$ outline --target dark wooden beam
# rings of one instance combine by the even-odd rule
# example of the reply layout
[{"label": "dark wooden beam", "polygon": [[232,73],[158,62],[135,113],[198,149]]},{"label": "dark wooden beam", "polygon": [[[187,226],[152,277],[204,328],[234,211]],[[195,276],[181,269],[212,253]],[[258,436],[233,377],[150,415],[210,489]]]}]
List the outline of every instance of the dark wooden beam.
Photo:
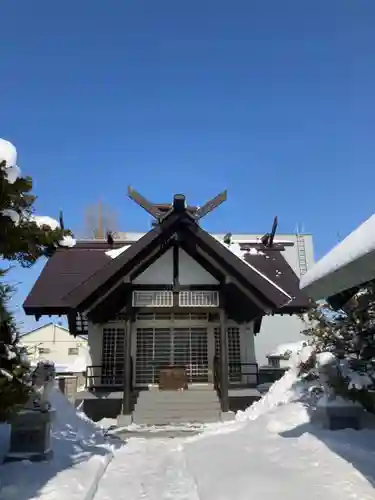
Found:
[{"label": "dark wooden beam", "polygon": [[221,394],[221,404],[223,412],[229,412],[229,383],[228,352],[228,346],[227,323],[227,318],[225,310],[224,297],[221,295],[220,300],[221,306],[219,314],[220,314],[220,343],[221,347],[220,352],[220,372],[221,378],[220,382]]},{"label": "dark wooden beam", "polygon": [[[173,291],[173,284],[132,284],[132,290],[144,290],[149,291],[158,290]],[[179,285],[179,291],[197,291],[218,290],[221,288],[221,285]]]},{"label": "dark wooden beam", "polygon": [[131,345],[132,323],[130,318],[127,318],[125,324],[124,347],[124,378],[123,395],[122,410],[122,414],[127,415],[131,414],[132,395],[131,380],[132,376],[131,371],[132,367],[131,358]]},{"label": "dark wooden beam", "polygon": [[174,242],[173,247],[173,286],[174,290],[177,290],[179,286],[179,247],[177,243],[178,242]]},{"label": "dark wooden beam", "polygon": [[254,320],[253,327],[253,334],[256,335],[260,332],[263,316],[260,316]]},{"label": "dark wooden beam", "polygon": [[69,333],[72,335],[76,336],[77,334],[77,330],[76,319],[77,315],[76,311],[72,311],[67,314]]}]

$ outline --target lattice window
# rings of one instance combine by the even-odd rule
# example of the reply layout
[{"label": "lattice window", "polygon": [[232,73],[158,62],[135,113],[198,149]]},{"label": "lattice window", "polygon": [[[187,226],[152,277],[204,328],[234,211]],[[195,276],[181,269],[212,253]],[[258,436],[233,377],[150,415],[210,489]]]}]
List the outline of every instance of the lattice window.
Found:
[{"label": "lattice window", "polygon": [[103,340],[102,363],[102,385],[119,385],[123,384],[124,376],[124,351],[125,329],[121,328],[103,328]]},{"label": "lattice window", "polygon": [[141,291],[133,291],[133,307],[173,307],[173,291],[149,291],[143,290]]},{"label": "lattice window", "polygon": [[207,330],[203,328],[138,328],[136,347],[137,351],[136,358],[136,383],[142,385],[158,383],[159,377],[159,371],[162,366],[175,365],[180,365],[186,368],[190,382],[207,382],[208,378],[208,361]]},{"label": "lattice window", "polygon": [[179,307],[219,307],[219,293],[216,291],[199,291],[183,291],[179,292]]},{"label": "lattice window", "polygon": [[76,318],[76,329],[79,334],[87,334],[88,332],[88,321],[86,315],[79,313],[77,313]]},{"label": "lattice window", "polygon": [[[241,382],[241,356],[240,333],[240,327],[227,327],[228,353],[229,375],[229,380],[232,382]],[[220,329],[219,326],[214,329],[215,341],[215,354],[219,359],[221,355]]]},{"label": "lattice window", "polygon": [[135,376],[137,384],[144,385],[157,383],[160,366],[166,365],[170,365],[171,339],[171,330],[167,328],[137,328],[136,355],[136,372]]}]

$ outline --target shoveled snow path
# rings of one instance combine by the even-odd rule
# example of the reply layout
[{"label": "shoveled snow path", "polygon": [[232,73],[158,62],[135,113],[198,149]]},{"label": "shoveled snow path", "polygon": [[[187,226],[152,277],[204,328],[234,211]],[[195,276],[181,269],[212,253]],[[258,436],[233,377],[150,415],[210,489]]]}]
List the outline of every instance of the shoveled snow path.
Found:
[{"label": "shoveled snow path", "polygon": [[95,500],[113,500],[122,496],[128,500],[200,500],[194,480],[187,469],[184,454],[179,439],[171,440],[152,439],[146,440],[136,438],[128,441],[127,445],[118,452],[99,483]]},{"label": "shoveled snow path", "polygon": [[[330,450],[323,441],[310,432],[308,427],[299,434],[295,428],[296,421],[304,419],[302,406],[292,404],[268,413],[254,421],[233,423],[213,431],[213,435],[171,440],[152,439],[148,440],[132,439],[116,454],[99,484],[95,500],[113,500],[122,496],[128,500],[247,500],[252,499],[273,500],[279,498],[290,500],[320,500],[328,498],[332,500],[374,500],[375,490],[363,475],[345,459]],[[331,438],[351,447],[353,456],[362,451],[355,444],[355,434],[339,432],[330,434]],[[373,463],[374,455],[363,450],[363,461]]]},{"label": "shoveled snow path", "polygon": [[[249,500],[249,498],[268,500],[279,498],[290,500],[311,500],[331,498],[331,500],[374,500],[375,490],[362,474],[347,461],[327,448],[321,440],[309,433],[308,429],[303,433],[283,437],[280,433],[289,432],[280,421],[285,422],[285,416],[280,408],[277,412],[269,414],[256,421],[246,423],[243,428],[229,433],[213,436],[190,443],[186,443],[185,448],[186,461],[189,472],[195,476],[201,500]],[[373,461],[374,457],[367,453],[367,460]],[[340,440],[340,431],[336,436]]]}]

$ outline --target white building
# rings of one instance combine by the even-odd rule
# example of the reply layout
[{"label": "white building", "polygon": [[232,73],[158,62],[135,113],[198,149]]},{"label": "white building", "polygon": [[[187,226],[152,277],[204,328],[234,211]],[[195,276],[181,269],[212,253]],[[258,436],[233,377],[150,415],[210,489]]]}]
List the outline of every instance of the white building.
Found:
[{"label": "white building", "polygon": [[49,360],[54,362],[57,371],[66,371],[79,372],[84,371],[85,367],[89,358],[88,343],[86,338],[82,336],[73,337],[70,333],[69,330],[58,324],[52,322],[47,324],[22,335],[19,343],[27,349],[29,359],[32,364],[36,364],[40,360]]}]

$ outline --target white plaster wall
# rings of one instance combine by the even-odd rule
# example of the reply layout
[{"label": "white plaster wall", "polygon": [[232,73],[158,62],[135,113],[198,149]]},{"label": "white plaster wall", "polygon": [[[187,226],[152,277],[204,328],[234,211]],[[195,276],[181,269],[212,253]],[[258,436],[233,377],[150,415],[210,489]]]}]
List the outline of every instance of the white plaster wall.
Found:
[{"label": "white plaster wall", "polygon": [[181,285],[215,285],[219,283],[216,279],[201,266],[189,255],[181,249],[179,249],[179,281]]},{"label": "white plaster wall", "polygon": [[[159,284],[173,284],[173,250],[170,249],[133,281],[136,284],[142,284],[146,285]],[[181,285],[213,285],[219,282],[203,268],[183,250],[179,249],[179,279]]]},{"label": "white plaster wall", "polygon": [[147,285],[158,284],[173,284],[173,251],[174,250],[170,249],[165,253],[154,263],[149,267],[134,280],[134,284],[143,284]]},{"label": "white plaster wall", "polygon": [[101,369],[100,367],[102,364],[102,354],[103,332],[103,325],[99,324],[94,324],[88,321],[88,344],[89,362],[89,366],[94,366],[94,368],[90,368],[87,372],[88,377],[88,386],[94,386],[100,384]]},{"label": "white plaster wall", "polygon": [[[43,359],[47,359],[52,361],[57,365],[71,365],[79,359],[86,359],[87,355],[87,341],[80,337],[73,337],[67,329],[55,324],[48,324],[23,335],[20,340],[20,344],[27,348],[29,360],[33,362]],[[69,354],[69,348],[78,348],[78,355]],[[39,349],[46,349],[50,351],[42,354]]]},{"label": "white plaster wall", "polygon": [[103,335],[103,325],[98,324],[94,324],[88,321],[88,345],[90,364],[94,366],[102,365],[102,357]]}]

